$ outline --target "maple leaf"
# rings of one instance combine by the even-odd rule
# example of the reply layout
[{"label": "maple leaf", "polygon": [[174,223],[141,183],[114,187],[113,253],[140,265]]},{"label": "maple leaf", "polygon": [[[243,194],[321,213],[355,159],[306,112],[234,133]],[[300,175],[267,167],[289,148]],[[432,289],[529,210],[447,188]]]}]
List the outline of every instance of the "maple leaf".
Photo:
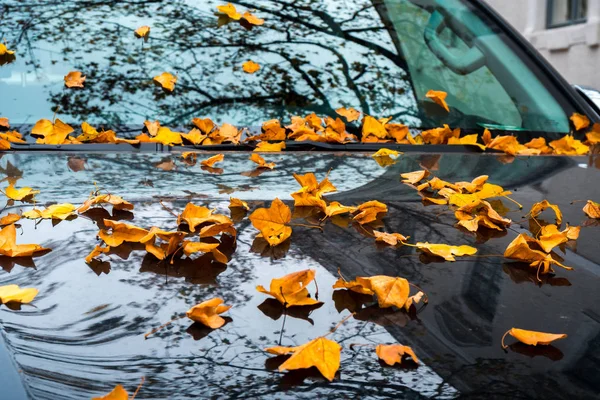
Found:
[{"label": "maple leaf", "polygon": [[259,70],[261,68],[259,64],[251,60],[248,60],[242,64],[242,68],[244,72],[249,74],[253,74]]},{"label": "maple leaf", "polygon": [[274,143],[262,142],[258,143],[253,151],[258,152],[279,152],[286,148],[284,140],[281,142]]},{"label": "maple leaf", "polygon": [[23,218],[36,219],[40,218],[43,219],[55,219],[64,220],[72,216],[76,215],[75,212],[76,207],[72,204],[68,203],[61,204],[52,205],[42,210],[35,208],[22,214]]},{"label": "maple leaf", "polygon": [[51,121],[46,119],[38,120],[30,132],[33,136],[42,136],[36,140],[38,144],[63,144],[68,136],[74,129],[67,124],[63,123],[60,119],[56,119],[54,123]]},{"label": "maple leaf", "polygon": [[573,123],[574,126],[577,131],[583,129],[587,128],[590,124],[590,122],[589,118],[585,115],[577,113],[573,113],[570,119]]},{"label": "maple leaf", "polygon": [[214,236],[219,233],[209,234],[219,230],[227,232],[234,236],[237,234],[230,218],[221,214],[214,214],[209,208],[202,206],[198,206],[192,203],[188,203],[181,214],[178,216],[177,223],[179,226],[182,222],[186,222],[191,232],[195,232],[198,226],[203,225],[200,230],[200,237]]},{"label": "maple leaf", "polygon": [[19,189],[15,189],[14,184],[10,184],[6,189],[5,187],[4,194],[10,199],[20,201],[29,201],[33,200],[34,196],[40,192],[39,190],[35,190],[29,187],[23,187]]},{"label": "maple leaf", "polygon": [[222,305],[224,299],[218,298],[214,298],[203,302],[191,308],[186,312],[186,316],[193,321],[198,322],[212,329],[217,329],[224,325],[226,321],[219,315],[229,310],[233,306]]},{"label": "maple leaf", "polygon": [[219,12],[234,20],[240,20],[243,16],[237,11],[235,6],[230,3],[225,4],[227,5],[220,5],[216,7]]},{"label": "maple leaf", "polygon": [[15,223],[21,219],[21,216],[17,214],[11,213],[7,214],[7,215],[0,218],[0,226],[4,226]]},{"label": "maple leaf", "polygon": [[584,213],[590,218],[600,218],[600,203],[597,203],[591,200],[588,200],[586,204],[583,208]]},{"label": "maple leaf", "polygon": [[181,133],[181,137],[187,141],[194,145],[201,145],[204,140],[207,139],[207,135],[203,134],[200,129],[194,128],[187,133]]},{"label": "maple leaf", "polygon": [[271,280],[269,291],[261,285],[256,286],[257,291],[269,295],[273,297],[286,307],[312,305],[321,303],[318,300],[311,298],[307,288],[308,284],[314,280],[315,276],[315,270],[309,269],[291,273],[280,278],[276,278]]},{"label": "maple leaf", "polygon": [[84,84],[86,77],[85,75],[84,77],[80,71],[71,71],[64,77],[65,85],[66,87],[71,88],[75,87],[82,88],[84,87],[83,83]]},{"label": "maple leaf", "polygon": [[373,200],[361,204],[357,207],[356,212],[359,212],[352,219],[357,222],[361,225],[367,224],[377,220],[381,213],[382,214],[387,213],[387,206],[379,201]]},{"label": "maple leaf", "polygon": [[14,224],[9,224],[0,230],[0,255],[11,257],[30,257],[35,255],[36,253],[50,251],[50,249],[44,248],[36,244],[24,244],[20,245],[16,244],[16,229]]},{"label": "maple leaf", "polygon": [[222,162],[224,159],[224,154],[217,154],[217,155],[209,157],[210,158],[201,161],[200,163],[203,167],[204,166],[212,168],[216,162]]},{"label": "maple leaf", "polygon": [[444,258],[447,261],[456,261],[454,257],[455,256],[474,255],[478,250],[470,246],[464,245],[458,246],[454,246],[443,244],[431,244],[427,242],[424,243],[420,242],[416,243],[416,247],[423,252],[427,253]]},{"label": "maple leaf", "polygon": [[153,78],[153,81],[164,89],[170,92],[174,90],[175,85],[177,81],[177,77],[167,72],[163,72],[163,73]]},{"label": "maple leaf", "polygon": [[86,211],[93,205],[109,204],[113,205],[113,209],[122,210],[134,210],[134,205],[125,200],[120,196],[112,194],[99,194],[101,195],[92,196],[81,205],[77,210],[80,214]]},{"label": "maple leaf", "polygon": [[292,356],[279,366],[279,371],[302,369],[316,367],[323,376],[330,381],[334,380],[335,375],[339,368],[340,364],[341,347],[338,343],[323,337],[319,337],[297,347],[282,347],[280,346],[264,349],[271,354],[286,354],[293,353]]},{"label": "maple leaf", "polygon": [[252,153],[249,159],[257,164],[258,164],[258,168],[273,169],[274,169],[276,165],[275,164],[274,162],[267,163],[263,157],[256,153]]},{"label": "maple leaf", "polygon": [[0,304],[12,303],[16,303],[25,304],[30,303],[36,297],[38,293],[38,289],[32,288],[20,288],[18,285],[12,284],[10,285],[0,286]]},{"label": "maple leaf", "polygon": [[419,360],[414,352],[411,347],[398,344],[391,345],[387,345],[379,344],[376,348],[376,353],[378,357],[388,365],[392,366],[397,363],[401,365],[403,357],[410,356],[414,362],[418,364]]},{"label": "maple leaf", "polygon": [[541,332],[525,330],[516,328],[512,328],[503,335],[501,343],[503,348],[505,349],[509,346],[504,345],[504,338],[509,334],[524,344],[536,346],[538,345],[548,345],[552,342],[558,340],[566,338],[568,336],[565,334],[556,334]]},{"label": "maple leaf", "polygon": [[291,220],[291,212],[288,206],[284,204],[284,203],[276,197],[269,208],[260,208],[254,211],[249,217],[250,220],[255,228],[259,230],[262,236],[271,246],[275,246],[283,242],[291,236],[292,228],[288,225]]},{"label": "maple leaf", "polygon": [[134,32],[135,37],[140,38],[144,38],[142,39],[147,40],[149,36],[151,27],[145,25],[136,29]]},{"label": "maple leaf", "polygon": [[336,108],[336,113],[346,118],[347,121],[350,122],[357,121],[360,116],[360,112],[353,108],[346,108],[342,107],[337,109]]},{"label": "maple leaf", "polygon": [[543,201],[533,204],[531,209],[529,213],[530,216],[535,218],[548,208],[552,209],[556,215],[556,222],[559,226],[562,222],[562,213],[557,205],[549,203],[547,200],[543,200]]},{"label": "maple leaf", "polygon": [[426,97],[432,100],[437,104],[444,108],[448,113],[450,110],[445,100],[447,96],[447,92],[441,91],[430,90],[426,93]]},{"label": "maple leaf", "polygon": [[407,240],[410,237],[405,237],[404,235],[397,233],[387,233],[374,230],[373,232],[376,242],[382,242],[390,245],[395,246]]}]

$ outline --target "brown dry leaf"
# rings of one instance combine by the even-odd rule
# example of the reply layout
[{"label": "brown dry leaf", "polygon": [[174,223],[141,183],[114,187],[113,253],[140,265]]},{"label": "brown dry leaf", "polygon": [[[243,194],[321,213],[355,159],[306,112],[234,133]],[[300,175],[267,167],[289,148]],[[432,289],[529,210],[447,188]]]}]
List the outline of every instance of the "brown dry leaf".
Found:
[{"label": "brown dry leaf", "polygon": [[395,246],[407,240],[410,237],[405,237],[404,235],[397,233],[387,233],[374,230],[373,232],[376,242],[382,242],[390,245]]},{"label": "brown dry leaf", "polygon": [[290,370],[304,369],[312,367],[316,367],[325,378],[332,382],[340,365],[340,356],[342,347],[338,343],[323,337],[319,337],[297,347],[283,347],[279,346],[265,350],[272,354],[286,354],[293,353],[292,356],[279,366],[279,371]]},{"label": "brown dry leaf", "polygon": [[0,218],[0,226],[4,226],[15,223],[21,219],[21,216],[17,214],[11,213],[7,214],[7,215]]},{"label": "brown dry leaf", "polygon": [[169,157],[165,157],[167,158],[164,158],[160,161],[152,164],[157,168],[165,171],[169,171],[176,170],[177,166],[174,161]]},{"label": "brown dry leaf", "polygon": [[259,292],[270,295],[276,299],[287,308],[294,306],[301,306],[319,304],[318,300],[311,298],[307,287],[315,278],[315,270],[309,269],[292,273],[279,278],[271,279],[270,287],[267,291],[263,286],[259,285],[256,288]]},{"label": "brown dry leaf", "polygon": [[30,132],[33,136],[42,136],[36,140],[38,144],[63,144],[70,133],[75,130],[67,124],[63,123],[60,119],[56,119],[54,123],[51,121],[46,119],[38,120]]},{"label": "brown dry leaf", "polygon": [[581,114],[577,113],[573,113],[570,119],[573,123],[574,126],[577,131],[589,127],[590,123],[590,121],[586,115]]},{"label": "brown dry leaf", "polygon": [[243,16],[237,11],[235,6],[230,3],[225,4],[227,5],[221,5],[216,7],[219,12],[224,14],[228,16],[230,18],[234,20],[240,20]]},{"label": "brown dry leaf", "polygon": [[209,157],[210,158],[201,161],[200,163],[203,167],[204,166],[212,168],[216,162],[222,162],[224,159],[224,154],[217,154],[217,155]]},{"label": "brown dry leaf", "polygon": [[74,172],[79,172],[85,170],[85,166],[86,160],[85,158],[75,157],[69,157],[68,160],[67,164],[68,168],[72,170]]},{"label": "brown dry leaf", "polygon": [[434,102],[442,107],[448,112],[450,111],[448,106],[445,100],[447,96],[447,92],[441,91],[429,90],[426,95],[426,97],[433,100]]},{"label": "brown dry leaf", "polygon": [[552,342],[558,340],[566,338],[568,336],[565,334],[556,334],[541,332],[525,330],[516,328],[512,328],[506,332],[502,338],[502,347],[505,348],[509,347],[504,344],[504,339],[508,333],[509,334],[524,344],[536,346],[538,345],[548,345]]},{"label": "brown dry leaf", "polygon": [[82,75],[83,74],[79,71],[71,71],[64,77],[65,85],[66,87],[71,88],[75,87],[82,88],[84,87],[83,83],[84,84],[86,77]]},{"label": "brown dry leaf", "polygon": [[163,72],[163,73],[153,78],[153,81],[162,87],[162,88],[171,92],[174,90],[175,85],[177,81],[177,77],[167,72]]},{"label": "brown dry leaf", "polygon": [[148,39],[151,27],[145,25],[138,28],[134,31],[134,35],[138,38],[143,38],[146,40]]},{"label": "brown dry leaf", "polygon": [[403,183],[415,184],[426,178],[431,174],[428,170],[420,170],[412,172],[408,173],[404,173],[400,176],[405,179],[402,180]]},{"label": "brown dry leaf", "polygon": [[92,196],[81,205],[77,210],[80,214],[86,211],[93,205],[107,204],[111,204],[113,207],[113,209],[122,210],[134,210],[134,205],[130,203],[125,200],[120,196],[112,194],[99,194],[101,195]]},{"label": "brown dry leaf", "polygon": [[369,201],[359,205],[356,211],[359,213],[354,216],[353,220],[362,225],[370,223],[377,220],[380,215],[387,213],[387,205],[375,200]]},{"label": "brown dry leaf", "polygon": [[251,60],[248,60],[242,64],[242,67],[243,71],[249,74],[253,74],[259,70],[260,70],[261,66],[257,63]]},{"label": "brown dry leaf", "polygon": [[258,143],[254,150],[252,151],[259,152],[279,152],[286,148],[284,140],[281,142],[274,143],[262,142]]},{"label": "brown dry leaf", "polygon": [[262,236],[271,246],[275,246],[281,243],[291,236],[292,228],[288,225],[291,220],[291,213],[290,208],[277,198],[270,204],[272,205],[268,208],[260,208],[254,211],[249,217],[254,227],[260,231]]},{"label": "brown dry leaf", "polygon": [[591,200],[588,200],[586,204],[583,208],[584,213],[590,218],[600,218],[600,203],[597,203]]},{"label": "brown dry leaf", "polygon": [[549,145],[554,149],[554,153],[561,155],[585,155],[589,153],[589,146],[584,144],[579,140],[573,138],[575,137],[567,135],[562,138],[558,140],[552,141]]},{"label": "brown dry leaf", "polygon": [[122,385],[118,384],[112,391],[106,395],[105,396],[92,398],[92,400],[129,400],[129,396],[128,392],[124,389]]},{"label": "brown dry leaf", "polygon": [[249,159],[255,163],[258,164],[258,168],[273,169],[275,168],[276,164],[273,162],[267,163],[263,157],[256,153],[252,153]]},{"label": "brown dry leaf", "polygon": [[264,19],[259,18],[247,11],[242,15],[242,19],[244,20],[251,25],[259,26],[264,24]]},{"label": "brown dry leaf", "polygon": [[549,203],[547,200],[543,200],[543,201],[533,204],[529,214],[530,216],[535,218],[548,208],[552,209],[555,213],[556,217],[556,222],[559,226],[562,222],[562,213],[557,205]]},{"label": "brown dry leaf", "polygon": [[361,113],[355,109],[350,107],[348,108],[341,107],[336,110],[336,113],[341,116],[345,117],[348,122],[352,122],[358,120],[360,116]]},{"label": "brown dry leaf", "polygon": [[431,244],[427,242],[424,243],[420,242],[416,244],[418,249],[426,253],[427,253],[444,258],[447,261],[456,261],[454,257],[455,256],[473,255],[473,254],[477,253],[477,249],[473,247],[465,245],[458,246],[454,246],[443,244]]},{"label": "brown dry leaf", "polygon": [[419,360],[414,352],[411,347],[398,344],[392,345],[385,345],[379,344],[376,348],[376,353],[378,357],[388,365],[392,366],[397,363],[401,365],[403,357],[410,356],[414,362],[418,364]]},{"label": "brown dry leaf", "polygon": [[25,304],[30,303],[36,297],[38,293],[38,289],[32,288],[20,288],[18,285],[12,284],[10,285],[0,286],[0,304],[12,303],[16,303]]},{"label": "brown dry leaf", "polygon": [[30,257],[35,255],[36,253],[50,251],[50,249],[44,248],[36,244],[26,244],[20,245],[16,244],[16,229],[14,223],[5,227],[0,230],[0,255],[10,257]]},{"label": "brown dry leaf", "polygon": [[51,205],[43,210],[35,208],[22,214],[22,217],[32,219],[53,219],[64,220],[72,216],[76,215],[75,213],[76,207],[72,204],[68,203],[59,204]]},{"label": "brown dry leaf", "polygon": [[226,321],[219,315],[229,310],[233,306],[222,305],[224,299],[218,298],[214,298],[196,305],[186,312],[186,316],[193,321],[198,322],[212,329],[217,329],[224,325]]}]

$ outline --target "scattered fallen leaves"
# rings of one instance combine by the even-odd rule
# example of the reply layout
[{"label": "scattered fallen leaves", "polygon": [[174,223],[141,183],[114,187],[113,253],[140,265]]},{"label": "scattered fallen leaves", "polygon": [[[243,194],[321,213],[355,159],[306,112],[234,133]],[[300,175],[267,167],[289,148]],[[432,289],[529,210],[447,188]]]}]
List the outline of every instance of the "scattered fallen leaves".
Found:
[{"label": "scattered fallen leaves", "polygon": [[75,87],[82,88],[84,87],[84,84],[86,77],[85,75],[84,77],[80,71],[71,71],[64,77],[65,85],[66,87],[71,88]]},{"label": "scattered fallen leaves", "polygon": [[554,341],[566,338],[568,336],[565,334],[556,334],[533,331],[525,330],[516,328],[512,328],[503,335],[502,340],[502,346],[505,350],[508,346],[504,345],[504,339],[508,333],[516,339],[525,344],[534,346],[541,345],[548,345]]},{"label": "scattered fallen leaves", "polygon": [[13,302],[24,304],[29,303],[36,297],[38,293],[38,289],[32,288],[20,288],[18,285],[12,284],[10,285],[0,286],[0,304],[4,304],[8,303]]},{"label": "scattered fallen leaves", "polygon": [[153,78],[154,82],[161,86],[162,88],[171,92],[174,90],[175,85],[177,81],[177,77],[167,72],[163,72],[163,73]]},{"label": "scattered fallen leaves", "polygon": [[323,337],[319,337],[297,347],[283,347],[279,346],[265,349],[268,353],[279,355],[293,353],[292,356],[279,366],[279,371],[302,369],[316,367],[324,377],[330,381],[334,379],[336,373],[340,366],[341,346],[336,342]]},{"label": "scattered fallen leaves", "polygon": [[276,197],[269,208],[260,208],[255,210],[249,217],[254,227],[260,231],[260,235],[272,246],[275,246],[281,243],[291,236],[292,228],[288,225],[291,220],[291,209]]},{"label": "scattered fallen leaves", "polygon": [[376,353],[378,357],[388,365],[392,366],[397,363],[401,364],[404,357],[410,356],[414,362],[418,364],[419,360],[414,352],[411,347],[398,344],[391,345],[387,345],[379,344],[376,348]]},{"label": "scattered fallen leaves", "polygon": [[553,141],[549,144],[554,150],[554,154],[565,155],[586,155],[589,151],[589,146],[584,144],[579,140],[573,138],[575,137],[567,135],[562,138],[558,140]]},{"label": "scattered fallen leaves", "polygon": [[447,96],[447,92],[441,91],[429,90],[426,95],[427,98],[429,98],[442,107],[448,112],[450,111],[448,106],[445,100]]},{"label": "scattered fallen leaves", "polygon": [[307,286],[311,282],[315,279],[315,270],[309,269],[292,273],[279,278],[272,279],[269,290],[265,289],[261,284],[255,288],[260,292],[272,296],[287,308],[294,306],[302,306],[318,304],[318,300],[311,298]]},{"label": "scattered fallen leaves", "polygon": [[219,315],[229,310],[233,306],[227,306],[222,304],[224,301],[220,298],[214,298],[203,302],[191,308],[186,312],[186,316],[193,321],[198,322],[212,329],[217,329],[224,325],[226,321]]},{"label": "scattered fallen leaves", "polygon": [[36,244],[22,244],[20,245],[16,244],[16,229],[14,224],[9,224],[0,231],[0,255],[11,257],[30,257],[35,255],[36,253],[49,251],[51,249],[44,248]]},{"label": "scattered fallen leaves", "polygon": [[261,68],[259,64],[251,60],[248,60],[242,64],[243,71],[249,74],[253,74],[259,70]]}]

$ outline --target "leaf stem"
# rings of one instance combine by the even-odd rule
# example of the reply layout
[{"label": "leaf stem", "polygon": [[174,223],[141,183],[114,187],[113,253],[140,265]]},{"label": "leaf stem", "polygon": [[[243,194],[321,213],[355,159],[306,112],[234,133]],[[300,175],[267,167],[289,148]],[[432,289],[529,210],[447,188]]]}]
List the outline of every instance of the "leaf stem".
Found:
[{"label": "leaf stem", "polygon": [[418,286],[414,284],[409,282],[409,285],[412,286],[423,293],[425,298],[424,298],[423,302],[426,303],[428,303],[428,296],[426,292],[421,288]]},{"label": "leaf stem", "polygon": [[133,394],[131,398],[131,400],[134,400],[136,396],[141,388],[145,381],[145,377],[143,375],[141,379],[141,380],[138,386]]},{"label": "leaf stem", "polygon": [[511,198],[506,195],[501,196],[512,202],[516,204],[519,208],[519,209],[523,209],[523,206],[515,200]]},{"label": "leaf stem", "polygon": [[146,339],[151,335],[161,330],[175,321],[176,321],[185,317],[185,315],[183,315],[178,317],[177,317],[166,323],[154,329],[148,333],[147,332],[144,336],[144,339]]},{"label": "leaf stem", "polygon": [[510,330],[506,331],[502,337],[501,341],[501,345],[504,350],[507,348],[508,348],[508,346],[504,344],[504,340],[506,336],[510,333]]},{"label": "leaf stem", "polygon": [[333,333],[344,323],[351,317],[355,315],[355,313],[353,313],[347,316],[343,319],[332,329],[326,334],[321,337],[325,337]]}]

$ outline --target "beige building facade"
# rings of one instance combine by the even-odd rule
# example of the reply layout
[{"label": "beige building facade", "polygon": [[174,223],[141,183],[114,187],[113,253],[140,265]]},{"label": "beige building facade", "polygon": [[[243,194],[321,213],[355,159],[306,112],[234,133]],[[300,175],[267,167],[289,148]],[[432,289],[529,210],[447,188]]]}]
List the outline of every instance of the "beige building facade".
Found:
[{"label": "beige building facade", "polygon": [[532,44],[570,83],[582,85],[600,89],[600,75],[597,70],[600,63],[600,0],[484,0],[492,6],[524,36],[529,40]]}]

